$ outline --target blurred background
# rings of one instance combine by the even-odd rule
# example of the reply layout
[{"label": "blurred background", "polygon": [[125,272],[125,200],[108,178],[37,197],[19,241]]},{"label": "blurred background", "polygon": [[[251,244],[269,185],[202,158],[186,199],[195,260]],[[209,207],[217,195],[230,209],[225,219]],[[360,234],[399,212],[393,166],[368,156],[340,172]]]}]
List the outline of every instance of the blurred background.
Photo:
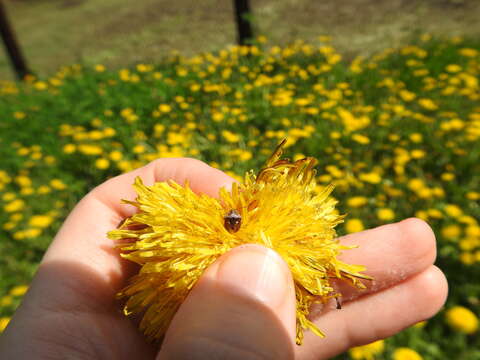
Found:
[{"label": "blurred background", "polygon": [[41,258],[68,212],[89,190],[109,178],[141,166],[157,158],[186,156],[198,158],[240,180],[245,171],[259,169],[278,143],[288,137],[286,155],[296,160],[311,155],[319,160],[316,192],[333,182],[339,211],[349,215],[337,229],[339,236],[414,216],[429,222],[437,236],[438,265],[447,275],[451,291],[446,305],[436,317],[414,325],[394,337],[353,348],[338,358],[359,360],[479,359],[480,269],[480,28],[480,0],[250,0],[250,10],[240,17],[244,36],[240,39],[234,1],[152,0],[5,0],[1,2],[29,71],[18,79],[4,50],[0,54],[0,333],[5,328],[24,295]]},{"label": "blurred background", "polygon": [[[93,64],[100,63],[115,67],[125,66],[137,62],[148,62],[164,57],[172,51],[178,51],[185,55],[192,55],[201,52],[216,50],[236,42],[233,1],[212,1],[179,0],[174,2],[163,0],[146,0],[135,2],[124,0],[3,0],[29,65],[38,74],[49,74],[66,64],[77,63]],[[285,44],[297,39],[312,40],[323,33],[332,36],[338,49],[348,55],[367,54],[389,47],[394,47],[407,42],[416,31],[429,32],[439,35],[478,35],[480,31],[478,16],[480,12],[480,2],[476,0],[338,0],[251,0],[250,5],[252,11],[251,18],[257,34],[264,34],[275,44]],[[0,76],[4,79],[11,76],[6,58],[2,56],[0,60]]]}]

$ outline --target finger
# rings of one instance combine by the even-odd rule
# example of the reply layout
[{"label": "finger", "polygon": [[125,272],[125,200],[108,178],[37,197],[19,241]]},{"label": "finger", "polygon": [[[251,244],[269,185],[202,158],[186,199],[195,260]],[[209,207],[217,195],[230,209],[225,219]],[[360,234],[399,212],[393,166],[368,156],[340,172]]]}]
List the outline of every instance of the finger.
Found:
[{"label": "finger", "polygon": [[286,263],[273,251],[258,245],[243,245],[224,255],[208,269],[191,292],[176,314],[168,330],[158,359],[293,359],[295,332],[295,295],[292,277]]},{"label": "finger", "polygon": [[41,264],[47,264],[51,262],[71,262],[79,265],[83,265],[102,279],[111,286],[104,289],[107,293],[101,293],[101,297],[114,293],[123,285],[125,277],[130,276],[132,269],[132,264],[120,258],[114,242],[106,237],[107,232],[115,228],[121,219],[132,214],[134,210],[132,206],[120,205],[120,199],[128,199],[133,200],[136,196],[132,186],[134,180],[138,175],[148,185],[158,181],[163,181],[171,179],[178,183],[182,184],[188,181],[192,189],[197,192],[203,192],[212,196],[217,196],[219,188],[223,186],[228,188],[234,180],[219,170],[215,169],[200,161],[192,159],[158,159],[139,169],[113,178],[97,187],[81,200],[66,220],[50,246]]},{"label": "finger", "polygon": [[[342,244],[359,246],[356,248],[344,251],[339,258],[346,263],[363,265],[367,268],[364,273],[372,277],[372,281],[363,281],[367,288],[361,291],[342,281],[335,281],[335,287],[342,295],[340,301],[344,303],[364,295],[384,289],[410,277],[424,270],[434,263],[436,256],[436,245],[435,236],[429,225],[420,219],[410,218],[397,223],[390,224],[342,237],[340,240]],[[331,305],[327,308],[332,309]]]},{"label": "finger", "polygon": [[313,322],[327,334],[326,338],[320,339],[310,332],[306,333],[304,345],[297,348],[298,359],[326,359],[345,351],[351,347],[365,344],[391,336],[409,326],[433,316],[445,302],[448,290],[448,285],[444,275],[436,266],[431,266],[409,279],[394,286],[347,303],[341,310],[331,311]]}]

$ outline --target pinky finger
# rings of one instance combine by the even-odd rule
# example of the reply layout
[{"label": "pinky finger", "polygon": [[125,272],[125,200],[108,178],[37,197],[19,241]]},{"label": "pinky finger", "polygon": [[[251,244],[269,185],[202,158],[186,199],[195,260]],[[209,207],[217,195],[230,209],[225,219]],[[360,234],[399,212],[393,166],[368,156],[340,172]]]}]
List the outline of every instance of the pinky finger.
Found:
[{"label": "pinky finger", "polygon": [[354,301],[346,303],[340,311],[332,310],[322,315],[313,322],[328,336],[324,339],[319,339],[311,333],[306,334],[303,346],[297,348],[299,359],[320,359],[329,358],[355,346],[362,345],[391,336],[409,326],[435,315],[443,305],[446,299],[448,291],[448,286],[445,276],[438,267],[432,265],[422,272],[394,286],[373,294],[362,297]]}]

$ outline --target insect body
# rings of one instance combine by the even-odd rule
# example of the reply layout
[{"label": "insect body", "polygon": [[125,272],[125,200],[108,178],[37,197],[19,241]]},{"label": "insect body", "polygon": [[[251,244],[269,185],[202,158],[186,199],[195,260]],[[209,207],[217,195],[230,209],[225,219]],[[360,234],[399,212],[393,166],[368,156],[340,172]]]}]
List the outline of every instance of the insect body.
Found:
[{"label": "insect body", "polygon": [[241,225],[242,218],[240,214],[235,209],[231,209],[224,218],[224,225],[225,229],[231,233],[235,233],[236,232],[240,229]]}]

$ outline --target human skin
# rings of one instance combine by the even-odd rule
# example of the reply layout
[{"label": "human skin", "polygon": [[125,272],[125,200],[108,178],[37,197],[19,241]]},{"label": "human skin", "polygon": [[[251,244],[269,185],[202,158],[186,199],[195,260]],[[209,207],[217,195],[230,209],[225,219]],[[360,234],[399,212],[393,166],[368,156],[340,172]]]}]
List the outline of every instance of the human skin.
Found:
[{"label": "human skin", "polygon": [[187,179],[193,191],[217,197],[220,187],[229,188],[234,180],[222,172],[194,159],[158,159],[141,168],[109,180],[94,189],[79,202],[65,221],[46,253],[23,301],[0,339],[0,359],[250,359],[326,359],[353,347],[391,336],[405,328],[434,315],[445,302],[448,288],[444,274],[434,265],[436,250],[434,233],[424,221],[414,218],[342,237],[341,243],[360,246],[344,252],[339,258],[349,263],[365,265],[374,282],[366,282],[367,290],[359,291],[341,282],[336,284],[343,295],[341,311],[329,305],[312,310],[314,323],[328,336],[322,339],[307,331],[302,347],[295,345],[295,299],[293,281],[288,267],[276,253],[259,245],[247,245],[234,249],[221,257],[203,275],[175,316],[161,346],[147,342],[133,321],[122,314],[120,305],[114,295],[127,284],[127,279],[138,271],[138,266],[121,258],[113,243],[105,234],[135,212],[135,206],[120,204],[120,199],[134,200],[136,195],[132,187],[135,177],[140,176],[146,185],[171,179],[183,185]]}]

